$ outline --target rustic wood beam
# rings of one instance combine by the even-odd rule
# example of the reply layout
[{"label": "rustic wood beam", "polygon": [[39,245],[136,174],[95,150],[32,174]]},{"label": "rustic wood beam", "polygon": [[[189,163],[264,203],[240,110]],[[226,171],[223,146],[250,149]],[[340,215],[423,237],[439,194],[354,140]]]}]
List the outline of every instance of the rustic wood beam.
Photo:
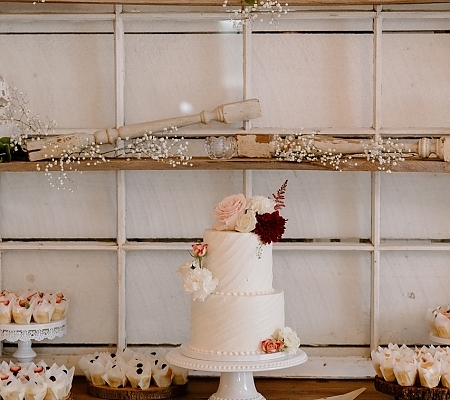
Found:
[{"label": "rustic wood beam", "polygon": [[[83,3],[88,4],[110,4],[133,5],[187,6],[223,6],[223,0],[45,0],[46,3],[72,3],[79,4]],[[414,4],[448,3],[448,0],[291,0],[286,2],[292,7],[299,6],[328,6],[363,5],[377,5]],[[233,0],[229,0],[227,4],[233,6],[246,5],[245,1]],[[16,3],[23,2],[30,3],[30,0],[0,0],[0,2],[7,2]]]},{"label": "rustic wood beam", "polygon": [[[233,158],[225,161],[197,157],[191,160],[191,165],[181,165],[174,167],[167,162],[144,159],[111,159],[107,162],[82,161],[76,167],[78,171],[106,171],[129,170],[145,170],[149,171],[168,170],[182,170],[186,171],[203,170],[309,170],[336,171],[335,167],[329,164],[325,165],[319,162],[293,162],[281,161],[274,159]],[[434,159],[411,158],[386,167],[391,172],[450,173],[450,163]],[[37,166],[39,165],[42,172],[47,162],[14,161],[7,163],[0,163],[0,172],[31,172],[38,171]],[[339,165],[341,171],[379,171],[379,164],[362,158],[355,158]],[[60,167],[56,166],[51,169],[51,173],[58,173]],[[64,172],[69,172],[67,165]]]}]

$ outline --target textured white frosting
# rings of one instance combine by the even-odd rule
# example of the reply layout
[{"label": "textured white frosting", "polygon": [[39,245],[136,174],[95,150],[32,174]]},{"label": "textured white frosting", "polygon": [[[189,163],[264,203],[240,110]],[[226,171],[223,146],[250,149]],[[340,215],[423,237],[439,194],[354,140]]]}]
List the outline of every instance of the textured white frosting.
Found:
[{"label": "textured white frosting", "polygon": [[272,282],[273,275],[272,268],[272,244],[268,245],[262,245],[257,235],[253,233],[242,233],[231,231],[205,230],[203,242],[208,244],[208,250],[206,255],[203,260],[203,266],[211,271],[214,277],[218,279],[219,283],[215,290],[216,293],[233,294],[245,295],[246,294],[253,294],[268,293],[273,291]]},{"label": "textured white frosting", "polygon": [[253,355],[262,353],[261,342],[270,338],[278,328],[283,328],[285,323],[284,304],[284,293],[280,291],[273,291],[272,293],[246,296],[233,296],[222,294],[212,294],[207,297],[204,302],[198,300],[191,302],[191,323],[189,349],[199,353],[223,355]]}]

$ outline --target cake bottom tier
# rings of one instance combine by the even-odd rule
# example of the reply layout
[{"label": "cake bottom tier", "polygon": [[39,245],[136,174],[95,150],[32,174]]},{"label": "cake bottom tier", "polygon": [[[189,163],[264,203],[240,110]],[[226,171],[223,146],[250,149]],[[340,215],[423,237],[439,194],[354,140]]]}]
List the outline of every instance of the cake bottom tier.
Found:
[{"label": "cake bottom tier", "polygon": [[262,354],[261,342],[272,337],[276,330],[285,327],[284,296],[284,291],[275,291],[271,293],[255,295],[236,295],[212,294],[207,297],[204,302],[198,301],[191,302],[191,323],[189,349],[201,354],[220,355],[255,355]]}]

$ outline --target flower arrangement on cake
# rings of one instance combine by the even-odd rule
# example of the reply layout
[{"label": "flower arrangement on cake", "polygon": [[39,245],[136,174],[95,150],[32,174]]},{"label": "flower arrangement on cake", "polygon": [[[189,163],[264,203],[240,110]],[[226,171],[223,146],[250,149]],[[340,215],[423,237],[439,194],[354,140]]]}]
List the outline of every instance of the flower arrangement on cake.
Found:
[{"label": "flower arrangement on cake", "polygon": [[235,231],[243,233],[253,232],[259,236],[261,243],[265,244],[269,244],[273,242],[279,242],[285,231],[285,225],[287,221],[280,215],[280,211],[285,205],[285,194],[288,181],[286,180],[276,194],[272,194],[272,197],[254,196],[247,199],[243,194],[232,195],[225,198],[216,206],[214,213],[216,220],[212,229]]},{"label": "flower arrangement on cake", "polygon": [[450,305],[446,306],[439,306],[434,309],[431,308],[427,310],[426,319],[431,329],[433,335],[442,338],[446,339],[450,339]]},{"label": "flower arrangement on cake", "polygon": [[62,292],[54,293],[46,293],[38,291],[34,291],[30,290],[18,293],[4,290],[0,294],[0,323],[5,324],[13,322],[17,324],[26,325],[32,322],[43,324],[61,320],[65,317],[68,306],[68,301]]},{"label": "flower arrangement on cake", "polygon": [[373,365],[378,377],[383,379],[388,382],[394,382],[402,386],[411,386],[418,385],[423,387],[432,388],[436,387],[440,385],[446,388],[450,388],[450,348],[445,348],[430,346],[424,346],[420,348],[410,348],[404,344],[400,346],[391,343],[386,347],[380,347],[376,350],[372,350],[371,355]]},{"label": "flower arrangement on cake", "polygon": [[0,398],[10,400],[23,400],[24,398],[28,400],[63,400],[69,397],[71,390],[75,367],[69,369],[64,366],[59,366],[55,364],[48,366],[43,360],[36,364],[32,362],[18,365],[3,361],[0,365]]},{"label": "flower arrangement on cake", "polygon": [[291,354],[295,354],[300,346],[300,340],[297,335],[296,331],[289,327],[286,327],[282,329],[277,329],[272,337],[261,342],[262,350],[264,353],[268,353],[285,352]]},{"label": "flower arrangement on cake", "polygon": [[156,352],[147,353],[145,352],[136,352],[130,349],[124,351],[119,353],[99,352],[82,357],[79,361],[78,365],[83,372],[90,383],[95,386],[108,386],[112,388],[121,388],[130,387],[134,389],[140,389],[144,390],[149,389],[151,385],[162,388],[168,387],[171,385],[183,385],[187,383],[188,370],[171,365],[167,363],[163,354]]}]

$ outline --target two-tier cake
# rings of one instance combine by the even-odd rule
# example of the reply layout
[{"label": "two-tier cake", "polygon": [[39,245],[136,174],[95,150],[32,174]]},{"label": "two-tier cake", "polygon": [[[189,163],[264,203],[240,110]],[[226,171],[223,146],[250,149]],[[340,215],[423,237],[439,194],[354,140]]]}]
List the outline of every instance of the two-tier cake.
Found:
[{"label": "two-tier cake", "polygon": [[282,357],[287,353],[295,353],[300,345],[296,332],[285,326],[284,301],[284,291],[272,288],[272,243],[280,240],[285,230],[286,221],[279,212],[284,205],[284,197],[287,180],[275,195],[269,198],[258,196],[247,198],[241,194],[226,197],[217,205],[214,213],[216,221],[212,229],[205,230],[203,242],[192,245],[193,261],[184,264],[178,269],[183,278],[183,289],[191,294],[190,341],[181,347],[181,353],[185,356],[197,359],[207,360],[252,361]]}]

